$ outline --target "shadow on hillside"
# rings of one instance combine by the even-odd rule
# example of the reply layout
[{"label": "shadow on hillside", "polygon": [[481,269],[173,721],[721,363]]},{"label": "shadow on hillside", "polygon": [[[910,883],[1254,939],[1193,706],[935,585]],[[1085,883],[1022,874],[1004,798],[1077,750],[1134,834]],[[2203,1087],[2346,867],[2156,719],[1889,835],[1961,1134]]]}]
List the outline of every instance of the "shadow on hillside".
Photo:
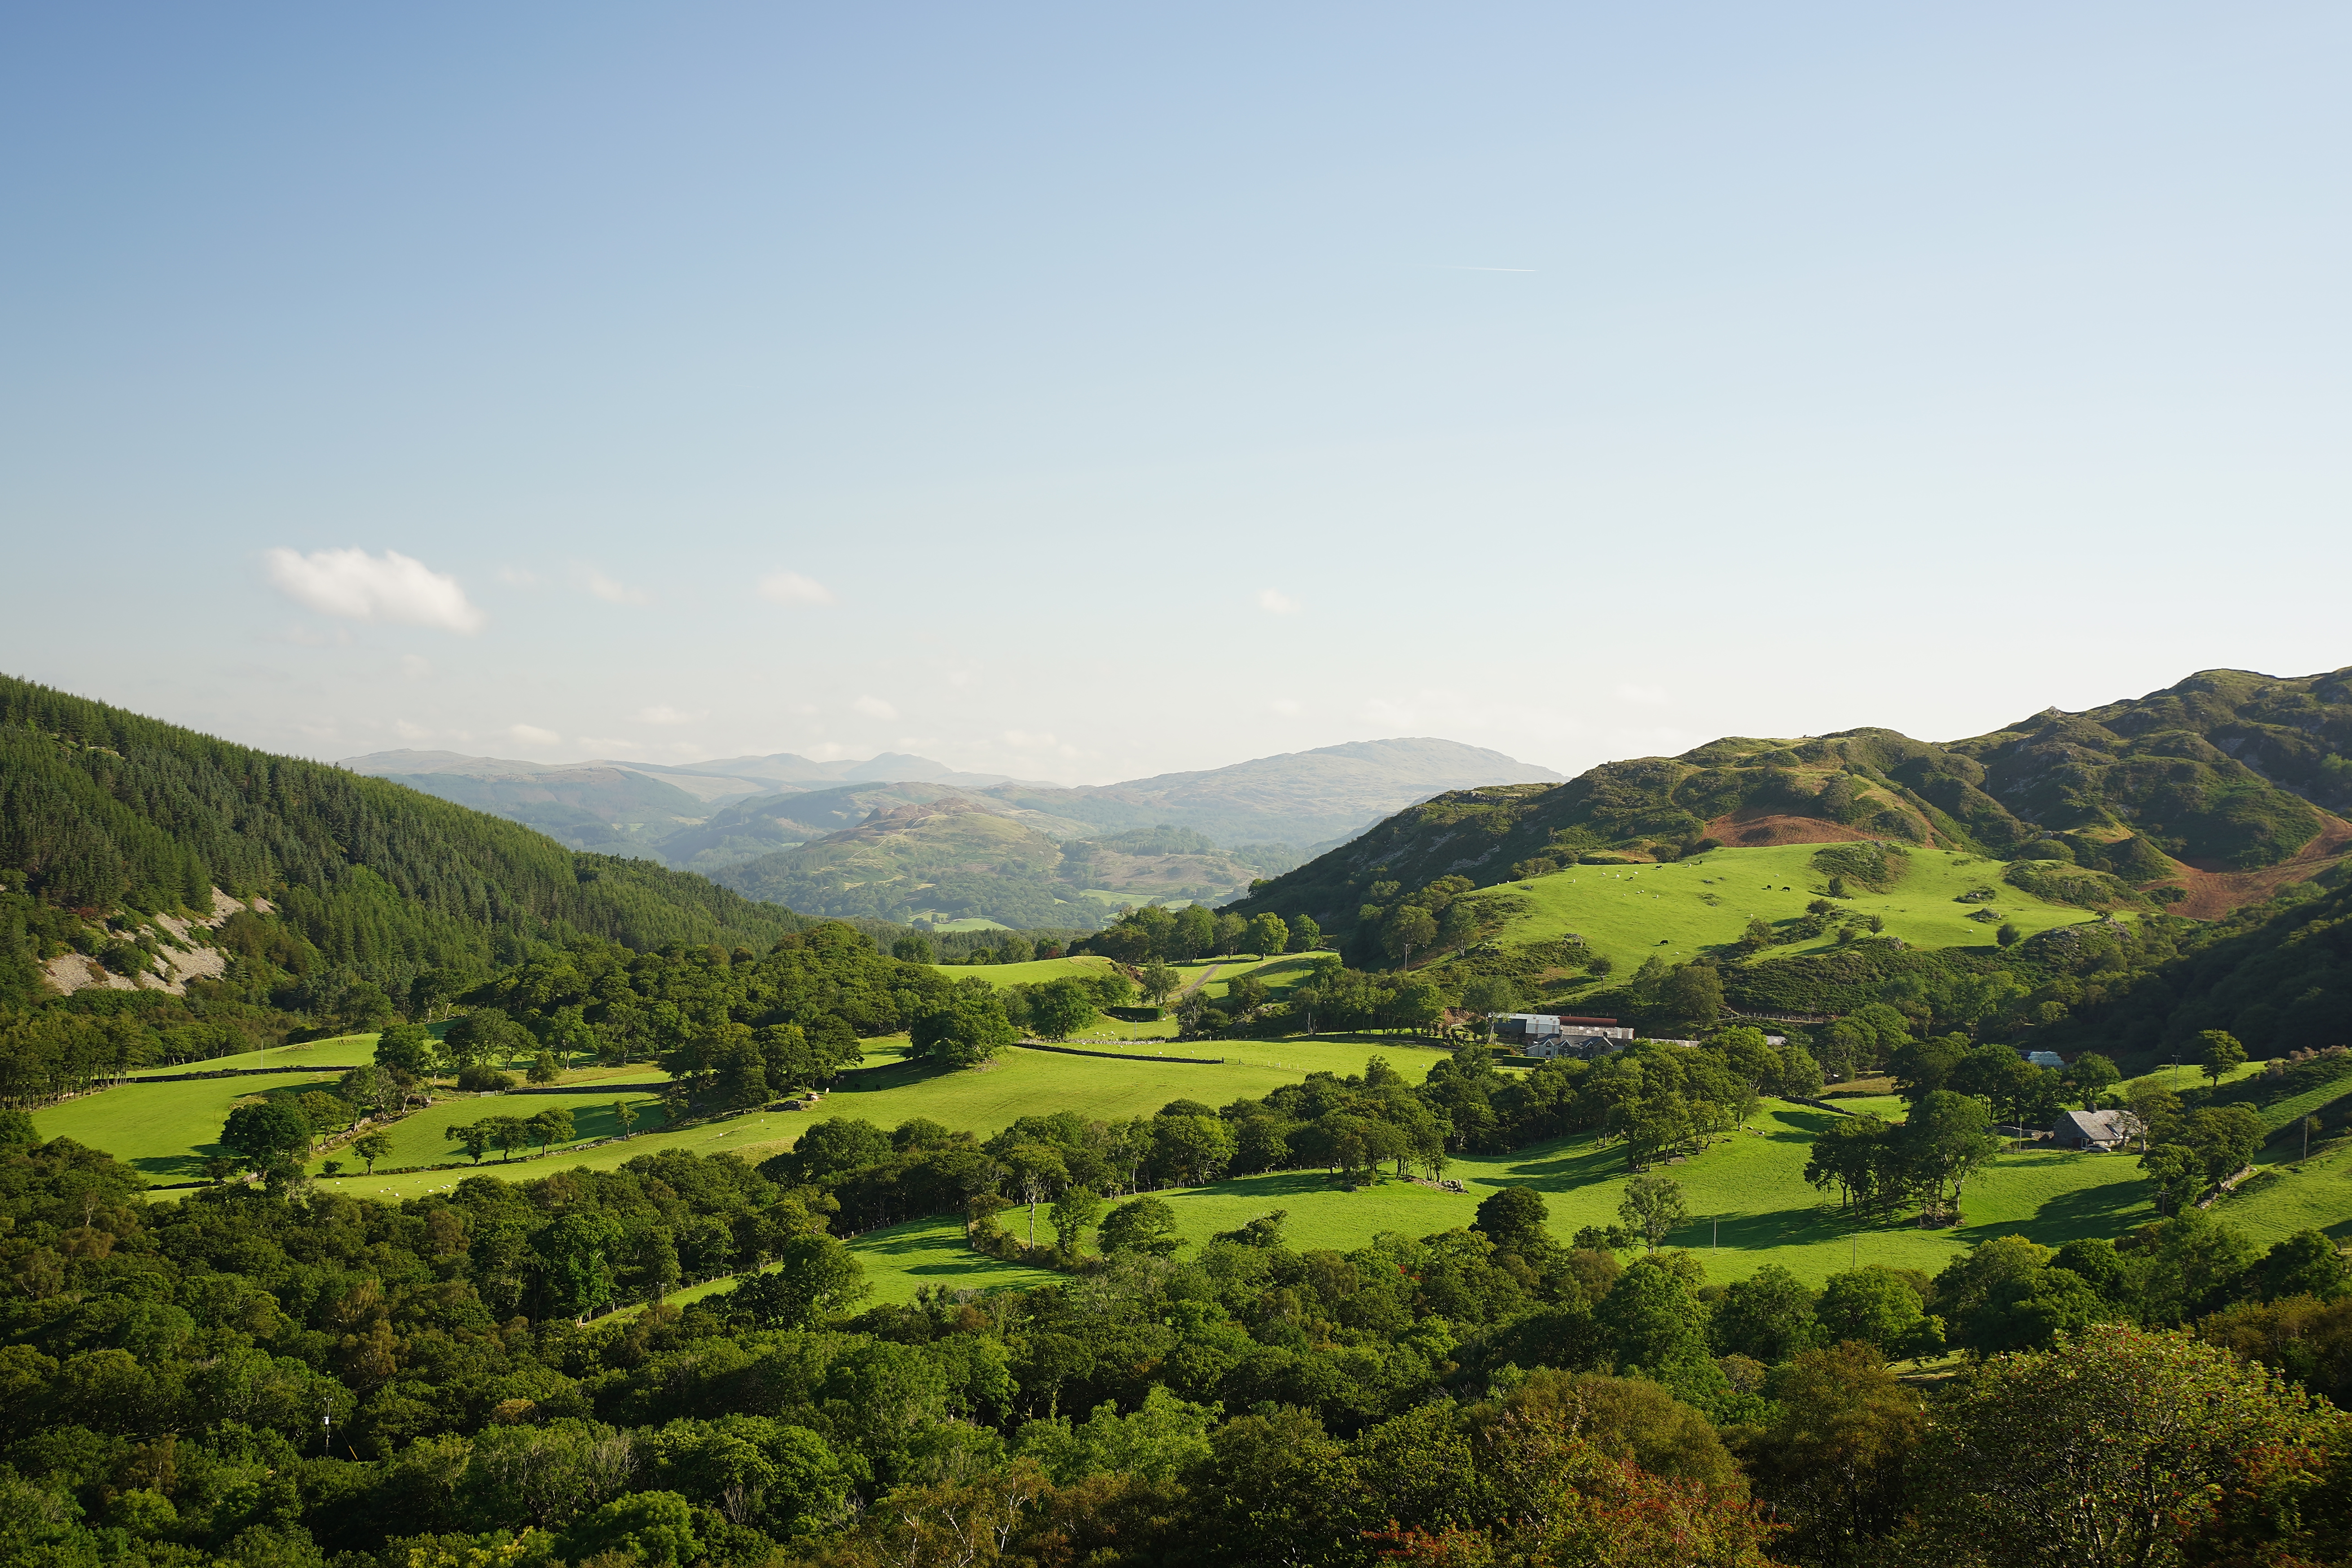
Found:
[{"label": "shadow on hillside", "polygon": [[916,1276],[956,1276],[1024,1268],[971,1250],[966,1245],[961,1227],[951,1220],[944,1224],[928,1220],[912,1222],[897,1236],[878,1231],[856,1238],[858,1249],[890,1259],[900,1271]]},{"label": "shadow on hillside", "polygon": [[902,1088],[948,1075],[961,1069],[924,1062],[901,1062],[850,1070],[836,1078],[830,1092],[835,1094],[851,1094]]},{"label": "shadow on hillside", "polygon": [[201,1179],[205,1175],[205,1162],[209,1158],[226,1155],[230,1152],[219,1144],[205,1144],[185,1153],[133,1157],[126,1163],[152,1180],[168,1182]]},{"label": "shadow on hillside", "polygon": [[[1327,1169],[1308,1170],[1287,1170],[1230,1179],[1204,1186],[1178,1190],[1179,1194],[1244,1194],[1252,1198],[1297,1197],[1325,1194],[1340,1194],[1342,1185]],[[1394,1176],[1381,1176],[1381,1185],[1401,1184]]]}]

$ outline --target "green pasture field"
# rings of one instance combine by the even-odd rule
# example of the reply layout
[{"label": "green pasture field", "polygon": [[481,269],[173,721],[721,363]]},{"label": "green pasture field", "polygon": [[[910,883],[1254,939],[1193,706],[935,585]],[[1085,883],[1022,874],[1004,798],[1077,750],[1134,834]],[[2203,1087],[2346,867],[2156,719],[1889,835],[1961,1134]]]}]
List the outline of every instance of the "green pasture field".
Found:
[{"label": "green pasture field", "polygon": [[1037,984],[1072,976],[1081,976],[1106,973],[1113,968],[1110,959],[1097,954],[1066,958],[1038,960],[1009,964],[992,963],[983,965],[941,964],[931,966],[953,980],[976,975],[1001,988],[1018,984]]},{"label": "green pasture field", "polygon": [[331,1077],[310,1073],[273,1074],[161,1084],[130,1083],[32,1111],[36,1130],[44,1140],[64,1137],[112,1154],[135,1167],[153,1184],[201,1179],[205,1158],[227,1152],[215,1142],[233,1105],[247,1097],[298,1094],[332,1086]]},{"label": "green pasture field", "polygon": [[[215,1142],[232,1106],[249,1098],[296,1097],[307,1091],[332,1089],[334,1079],[320,1072],[272,1073],[163,1083],[129,1080],[114,1088],[34,1111],[35,1126],[43,1138],[67,1137],[121,1157],[156,1184],[202,1179],[204,1160],[229,1152]],[[662,1069],[638,1063],[625,1068],[584,1069],[569,1077],[579,1094],[467,1098],[446,1100],[385,1126],[394,1139],[394,1152],[381,1164],[425,1163],[464,1155],[440,1136],[441,1126],[495,1114],[530,1115],[557,1104],[572,1108],[583,1139],[605,1134],[614,1098],[646,1099],[645,1085],[667,1079]],[[354,1167],[362,1164],[344,1148],[323,1154]],[[642,1125],[659,1126],[658,1108],[646,1110]],[[372,1058],[363,1052],[350,1066]]]},{"label": "green pasture field", "polygon": [[[1405,1042],[1349,1040],[1206,1041],[1163,1047],[1139,1046],[1126,1058],[1086,1057],[1013,1047],[984,1068],[941,1073],[902,1060],[897,1068],[845,1080],[814,1114],[853,1116],[888,1129],[911,1117],[925,1117],[985,1137],[1022,1116],[1073,1108],[1092,1118],[1148,1116],[1180,1097],[1219,1106],[1244,1094],[1255,1099],[1318,1069],[1360,1075],[1371,1056],[1383,1055],[1408,1081],[1419,1082],[1443,1052]],[[1218,1065],[1164,1061],[1161,1056],[1223,1057]],[[892,1061],[887,1054],[876,1053],[867,1059],[877,1066]]]},{"label": "green pasture field", "polygon": [[[1022,1264],[1007,1262],[972,1252],[964,1244],[961,1220],[953,1216],[931,1216],[869,1232],[848,1239],[850,1248],[859,1258],[873,1291],[866,1305],[898,1304],[912,1300],[923,1285],[940,1285],[967,1289],[1025,1289],[1063,1279],[1066,1276]],[[665,1300],[679,1308],[733,1289],[737,1281],[730,1277],[674,1291]]]},{"label": "green pasture field", "polygon": [[201,1071],[265,1068],[322,1067],[352,1068],[372,1062],[378,1034],[365,1033],[289,1046],[273,1047],[262,1051],[137,1069],[126,1077],[133,1079]]},{"label": "green pasture field", "polygon": [[[1533,906],[1502,928],[1501,940],[1526,942],[1574,931],[1622,966],[1657,954],[1674,963],[1686,962],[1706,948],[1737,942],[1752,916],[1772,922],[1801,916],[1827,883],[1810,863],[1819,844],[1718,849],[1679,862],[1620,866],[1576,866],[1528,881],[1507,883],[1464,896],[1468,899],[1514,895]],[[1860,892],[1838,904],[1859,916],[1884,916],[1886,931],[1916,947],[1993,946],[1998,924],[1966,919],[1979,905],[1955,902],[1958,894],[1989,885],[1999,894],[1990,906],[2027,934],[2098,918],[2087,910],[2033,899],[2001,882],[2002,863],[1956,852],[1914,848],[1908,875],[1885,895]],[[1808,942],[1787,942],[1765,950],[1769,957],[1830,951],[1834,938],[1827,935]]]},{"label": "green pasture field", "polygon": [[[453,1098],[416,1110],[383,1127],[393,1142],[392,1151],[379,1161],[380,1167],[422,1165],[467,1158],[460,1146],[444,1136],[446,1128],[503,1114],[527,1118],[549,1110],[562,1109],[572,1112],[578,1142],[618,1136],[621,1131],[613,1108],[616,1100],[628,1102],[638,1114],[637,1130],[659,1130],[663,1120],[658,1097],[646,1092],[641,1084],[614,1083],[583,1086],[577,1094],[486,1095]],[[326,1158],[336,1158],[353,1170],[364,1164],[344,1146],[323,1154],[310,1164],[315,1173]],[[505,1163],[495,1150],[484,1156],[483,1170]],[[518,1154],[535,1153],[536,1146],[525,1146]]]},{"label": "green pasture field", "polygon": [[[347,1195],[396,1201],[453,1188],[462,1180],[476,1174],[524,1182],[572,1169],[613,1170],[636,1157],[673,1147],[700,1153],[734,1152],[754,1164],[790,1147],[804,1122],[800,1112],[756,1112],[715,1122],[696,1123],[674,1131],[659,1130],[658,1102],[647,1101],[633,1137],[589,1146],[557,1147],[542,1160],[527,1149],[508,1163],[493,1149],[477,1170],[455,1143],[441,1142],[432,1157],[460,1162],[452,1169],[366,1177],[346,1150],[337,1153],[350,1167],[344,1175],[324,1184]],[[532,1114],[532,1100],[569,1104],[569,1097],[534,1096],[499,1101],[462,1101],[461,1121],[493,1114]],[[575,1118],[583,1129],[593,1123],[606,1131],[613,1094],[591,1101],[592,1115],[585,1115],[574,1105]]]},{"label": "green pasture field", "polygon": [[932,930],[944,931],[1007,931],[1013,929],[995,921],[978,917],[967,917],[950,920],[934,920]]},{"label": "green pasture field", "polygon": [[2241,1190],[2219,1199],[2210,1213],[2265,1246],[2301,1229],[2317,1229],[2340,1241],[2352,1237],[2352,1140],[2340,1139],[2315,1151],[2308,1160],[2297,1160],[2301,1140],[2283,1137],[2256,1158],[2262,1171]]},{"label": "green pasture field", "polygon": [[[1223,961],[1213,969],[1213,978],[1205,983],[1204,993],[1213,999],[1228,994],[1231,982],[1253,973],[1278,996],[1302,984],[1314,975],[1323,964],[1339,963],[1339,953],[1326,952],[1309,954],[1293,954],[1266,959]],[[1180,965],[1180,973],[1192,970],[1193,965]]]},{"label": "green pasture field", "polygon": [[[1970,1223],[1955,1230],[1931,1231],[1906,1225],[1857,1226],[1837,1214],[1834,1197],[1815,1192],[1801,1177],[1809,1144],[1832,1113],[1770,1100],[1747,1131],[1684,1163],[1662,1168],[1683,1185],[1694,1220],[1666,1242],[1696,1251],[1717,1283],[1745,1279],[1769,1262],[1814,1285],[1859,1263],[1936,1271],[1974,1244],[2016,1234],[2053,1247],[2081,1236],[2112,1237],[2155,1217],[2134,1156],[2047,1151],[2006,1154],[1969,1185],[1964,1206]],[[1320,1172],[1285,1171],[1156,1194],[1174,1210],[1181,1233],[1192,1247],[1277,1208],[1286,1212],[1286,1242],[1294,1249],[1350,1250],[1388,1231],[1416,1237],[1471,1225],[1480,1199],[1503,1185],[1532,1185],[1548,1202],[1550,1230],[1565,1242],[1581,1226],[1615,1224],[1627,1177],[1622,1151],[1581,1136],[1507,1154],[1460,1157],[1447,1170],[1469,1190],[1459,1195],[1392,1177],[1348,1193]],[[883,1302],[907,1300],[924,1283],[973,1289],[1032,1284],[1058,1277],[983,1257],[962,1247],[960,1220],[940,1216],[880,1230],[850,1240]],[[2334,1160],[2336,1214],[2352,1214],[2352,1142]],[[1026,1212],[1016,1206],[1000,1220],[1013,1234],[1027,1236]],[[2296,1215],[2260,1231],[2264,1240],[2311,1222]]]}]

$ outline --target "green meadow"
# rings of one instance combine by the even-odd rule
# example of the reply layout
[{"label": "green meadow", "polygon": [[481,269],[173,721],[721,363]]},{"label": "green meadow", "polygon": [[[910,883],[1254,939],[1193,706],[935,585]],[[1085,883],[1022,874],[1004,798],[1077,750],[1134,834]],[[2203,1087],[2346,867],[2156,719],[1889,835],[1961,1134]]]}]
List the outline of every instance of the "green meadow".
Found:
[{"label": "green meadow", "polygon": [[35,1128],[44,1139],[65,1137],[116,1155],[158,1184],[201,1179],[205,1158],[226,1152],[215,1142],[231,1107],[247,1097],[299,1094],[307,1090],[331,1087],[333,1079],[325,1074],[289,1073],[158,1084],[129,1083],[32,1111]]},{"label": "green meadow", "polygon": [[[364,1033],[198,1061],[142,1068],[127,1076],[135,1079],[229,1068],[351,1068],[373,1062],[377,1034]],[[324,1072],[312,1075],[328,1084],[333,1081]]]},{"label": "green meadow", "polygon": [[[1911,1225],[1858,1226],[1838,1214],[1833,1197],[1816,1192],[1801,1178],[1808,1148],[1832,1113],[1769,1100],[1749,1128],[1693,1160],[1664,1169],[1683,1185],[1694,1220],[1666,1242],[1699,1253],[1710,1279],[1727,1283],[1775,1263],[1811,1284],[1861,1263],[1936,1271],[1974,1244],[2013,1234],[2054,1247],[2079,1237],[2113,1236],[2155,1217],[2134,1156],[2048,1151],[2004,1154],[1967,1190],[1964,1227],[1927,1231]],[[1156,1194],[1174,1210],[1181,1235],[1193,1248],[1260,1215],[1284,1210],[1286,1242],[1295,1249],[1358,1247],[1386,1231],[1418,1236],[1470,1225],[1480,1199],[1503,1185],[1529,1185],[1545,1196],[1552,1232],[1566,1242],[1582,1226],[1615,1224],[1628,1177],[1622,1151],[1580,1136],[1502,1155],[1462,1156],[1447,1171],[1468,1190],[1459,1194],[1391,1177],[1349,1193],[1320,1172],[1279,1172]],[[880,1229],[851,1239],[880,1301],[905,1301],[926,1284],[973,1289],[1032,1284],[1058,1277],[980,1256],[962,1247],[961,1221],[942,1215]],[[2352,1143],[2335,1166],[2336,1214],[2352,1214]],[[2268,1239],[2311,1221],[2292,1217],[2249,1230]],[[1025,1210],[1007,1209],[1001,1222],[1017,1236],[1028,1234]],[[1865,1108],[1900,1111],[1898,1101]]]},{"label": "green meadow", "polygon": [[[650,1066],[584,1069],[567,1075],[562,1094],[451,1097],[386,1125],[394,1149],[378,1163],[385,1170],[467,1159],[443,1129],[499,1114],[527,1117],[557,1106],[572,1110],[581,1144],[617,1135],[614,1100],[627,1100],[639,1114],[631,1138],[588,1148],[556,1148],[542,1159],[486,1156],[481,1170],[526,1179],[573,1163],[606,1169],[661,1147],[736,1152],[755,1161],[788,1149],[809,1120],[828,1115],[859,1116],[887,1129],[916,1116],[987,1135],[1025,1114],[1071,1106],[1102,1117],[1149,1116],[1174,1099],[1193,1099],[1219,1106],[1241,1095],[1258,1097],[1314,1069],[1360,1075],[1371,1056],[1383,1055],[1410,1080],[1419,1082],[1442,1052],[1406,1038],[1210,1042],[1196,1046],[1149,1040],[1085,1046],[1120,1056],[1080,1056],[1014,1047],[983,1068],[945,1073],[905,1060],[905,1037],[868,1042],[866,1061],[883,1070],[850,1078],[815,1111],[763,1111],[666,1131],[655,1089],[667,1076]],[[45,1138],[62,1136],[115,1153],[160,1184],[199,1180],[230,1109],[240,1100],[332,1087],[329,1074],[291,1072],[173,1082],[131,1082],[34,1112],[36,1127]],[[453,1185],[467,1170],[340,1177],[344,1190],[403,1198]],[[337,1158],[353,1173],[363,1164],[345,1148],[324,1152],[311,1166]],[[334,1042],[356,1062],[369,1059],[373,1036],[365,1043]],[[1223,1057],[1213,1065],[1167,1060],[1176,1055]]]},{"label": "green meadow", "polygon": [[[1534,941],[1574,931],[1622,968],[1655,954],[1674,963],[1687,962],[1704,949],[1738,941],[1751,917],[1771,923],[1798,917],[1826,890],[1826,879],[1811,866],[1818,844],[1717,850],[1678,862],[1620,866],[1574,866],[1550,875],[1480,890],[1465,898],[1516,897],[1530,906],[1503,927],[1502,941]],[[1885,895],[1862,892],[1838,901],[1844,910],[1884,918],[1886,932],[1919,947],[1992,946],[1998,924],[1967,918],[1986,905],[1957,902],[1959,894],[1988,885],[1999,894],[1990,906],[2027,934],[2097,918],[2089,910],[2034,900],[2000,881],[2002,864],[1948,850],[1914,849],[1907,876]],[[1772,958],[1832,950],[1835,940],[1828,934],[1810,942],[1781,943],[1765,951]]]}]

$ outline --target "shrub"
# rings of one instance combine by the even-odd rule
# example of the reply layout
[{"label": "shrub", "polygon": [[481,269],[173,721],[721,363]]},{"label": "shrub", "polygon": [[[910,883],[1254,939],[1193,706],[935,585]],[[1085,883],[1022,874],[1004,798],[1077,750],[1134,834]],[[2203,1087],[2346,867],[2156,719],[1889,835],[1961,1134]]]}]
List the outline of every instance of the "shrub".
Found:
[{"label": "shrub", "polygon": [[513,1089],[517,1083],[512,1075],[480,1063],[474,1063],[463,1068],[457,1077],[457,1089],[467,1092],[501,1092]]}]

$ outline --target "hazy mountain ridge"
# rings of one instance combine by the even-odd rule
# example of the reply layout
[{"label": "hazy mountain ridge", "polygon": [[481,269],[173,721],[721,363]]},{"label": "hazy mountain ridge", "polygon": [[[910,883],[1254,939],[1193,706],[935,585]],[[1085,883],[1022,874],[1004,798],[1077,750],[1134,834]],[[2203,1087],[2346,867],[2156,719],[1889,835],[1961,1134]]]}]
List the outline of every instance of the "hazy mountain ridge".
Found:
[{"label": "hazy mountain ridge", "polygon": [[[1271,844],[1223,850],[1192,829],[1167,826],[1063,840],[997,803],[943,791],[930,799],[877,805],[863,821],[803,845],[712,873],[715,879],[756,899],[785,904],[804,913],[890,921],[987,919],[1014,926],[1097,927],[1123,903],[1228,900],[1244,893],[1254,879],[1288,868],[1298,858],[1288,847]],[[807,797],[786,797],[787,810]]]},{"label": "hazy mountain ridge", "polygon": [[2210,918],[2328,868],[2352,846],[2352,827],[2334,813],[2352,804],[2352,668],[2297,679],[2210,669],[2158,692],[2070,715],[2052,709],[1986,735],[1937,744],[1873,727],[1789,741],[1727,737],[1678,755],[1606,763],[1556,786],[1515,785],[1450,791],[1406,810],[1254,893],[1240,908],[1307,912],[1337,930],[1351,929],[1377,884],[1415,887],[1454,874],[1484,886],[1519,879],[1585,855],[1666,859],[1707,838],[1731,845],[1881,838],[1967,848],[1998,858],[2073,863],[2109,905],[2126,901]]},{"label": "hazy mountain ridge", "polygon": [[[1560,775],[1486,749],[1423,738],[1362,742],[1106,785],[1067,787],[961,772],[929,759],[892,752],[856,762],[814,763],[789,752],[677,765],[604,760],[561,767],[444,752],[391,751],[352,758],[340,764],[534,826],[578,849],[653,856],[673,866],[713,872],[809,842],[854,824],[873,808],[937,799],[949,790],[1064,843],[1076,838],[1175,826],[1203,834],[1218,845],[1328,846],[1412,803],[1445,789],[1523,781],[1557,781]],[[1170,884],[1218,888],[1225,898],[1247,887],[1204,865]]]}]

